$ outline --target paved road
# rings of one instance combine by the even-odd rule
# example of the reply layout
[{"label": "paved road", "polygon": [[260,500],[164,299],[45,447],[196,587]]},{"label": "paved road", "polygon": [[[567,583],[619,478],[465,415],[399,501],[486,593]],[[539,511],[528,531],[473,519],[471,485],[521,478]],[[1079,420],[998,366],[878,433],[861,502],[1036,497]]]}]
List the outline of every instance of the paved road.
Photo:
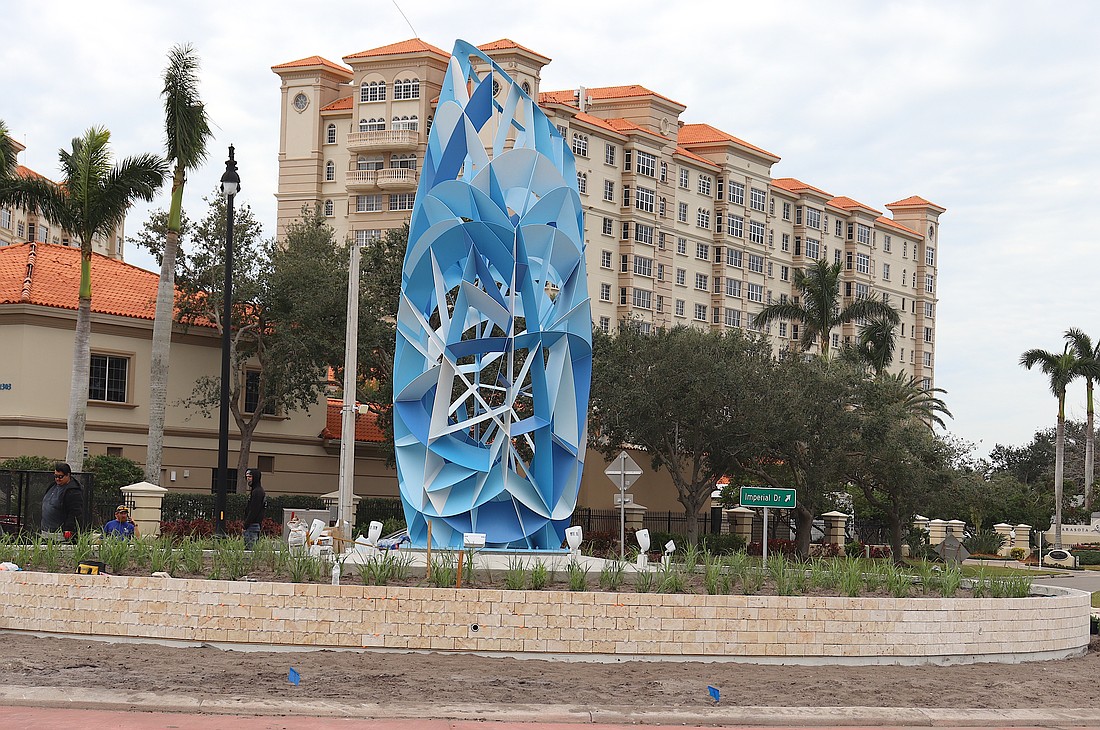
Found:
[{"label": "paved road", "polygon": [[1035,584],[1065,587],[1091,592],[1100,591],[1100,571],[1082,570],[1051,576],[1038,577],[1034,580]]}]

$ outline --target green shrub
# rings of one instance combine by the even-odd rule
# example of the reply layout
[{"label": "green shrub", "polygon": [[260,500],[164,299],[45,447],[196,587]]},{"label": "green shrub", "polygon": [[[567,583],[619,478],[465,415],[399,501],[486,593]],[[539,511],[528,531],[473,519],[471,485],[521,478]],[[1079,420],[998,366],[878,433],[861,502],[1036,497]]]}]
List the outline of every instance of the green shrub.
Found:
[{"label": "green shrub", "polygon": [[963,540],[963,545],[969,552],[973,554],[996,555],[1005,542],[1005,536],[993,530],[979,530],[971,536]]},{"label": "green shrub", "polygon": [[[1010,558],[1014,559],[1019,561],[1024,559],[1027,555],[1027,550],[1021,547],[1017,547],[1011,549],[1009,553]],[[1100,554],[1098,554],[1097,560],[1097,564],[1100,564]]]},{"label": "green shrub", "polygon": [[703,537],[701,541],[703,548],[712,555],[726,555],[738,552],[743,552],[746,547],[746,542],[744,538],[738,535],[732,534],[719,535],[709,534]]},{"label": "green shrub", "polygon": [[43,456],[23,455],[0,461],[0,471],[52,471],[54,464],[64,459],[54,459]]},{"label": "green shrub", "polygon": [[1100,551],[1096,550],[1078,550],[1076,549],[1071,552],[1079,558],[1079,564],[1083,566],[1090,565],[1100,565]]}]

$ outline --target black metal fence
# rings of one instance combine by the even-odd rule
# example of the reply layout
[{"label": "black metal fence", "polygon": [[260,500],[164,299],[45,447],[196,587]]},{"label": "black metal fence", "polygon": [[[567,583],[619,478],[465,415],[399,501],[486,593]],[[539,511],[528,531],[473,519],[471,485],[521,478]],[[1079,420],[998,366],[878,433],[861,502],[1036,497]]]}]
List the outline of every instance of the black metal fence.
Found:
[{"label": "black metal fence", "polygon": [[[54,483],[53,471],[0,471],[0,533],[39,532],[42,516],[42,500],[46,492]],[[76,473],[72,475],[82,487],[83,513],[80,521],[81,529],[98,529],[112,518],[116,507],[124,502],[121,492],[116,489],[96,491],[94,474],[89,473]]]},{"label": "black metal fence", "polygon": [[[615,509],[605,510],[586,508],[577,508],[573,515],[572,525],[581,527],[585,534],[607,533],[614,536],[618,535],[621,519],[620,511]],[[654,532],[686,535],[688,528],[688,516],[682,512],[665,512],[645,511],[642,522],[642,527]],[[708,511],[699,515],[698,528],[700,535],[711,533],[714,526],[711,515]]]}]

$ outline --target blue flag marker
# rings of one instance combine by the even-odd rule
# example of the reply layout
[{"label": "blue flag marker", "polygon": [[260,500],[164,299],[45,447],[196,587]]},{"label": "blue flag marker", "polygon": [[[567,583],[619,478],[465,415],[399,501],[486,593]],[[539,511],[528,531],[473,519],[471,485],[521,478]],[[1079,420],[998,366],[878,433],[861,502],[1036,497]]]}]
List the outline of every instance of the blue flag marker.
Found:
[{"label": "blue flag marker", "polygon": [[296,686],[298,686],[300,682],[300,675],[298,671],[290,666],[288,674],[288,682]]},{"label": "blue flag marker", "polygon": [[720,690],[713,686],[708,685],[707,689],[711,697],[712,697],[716,704],[720,702]]}]

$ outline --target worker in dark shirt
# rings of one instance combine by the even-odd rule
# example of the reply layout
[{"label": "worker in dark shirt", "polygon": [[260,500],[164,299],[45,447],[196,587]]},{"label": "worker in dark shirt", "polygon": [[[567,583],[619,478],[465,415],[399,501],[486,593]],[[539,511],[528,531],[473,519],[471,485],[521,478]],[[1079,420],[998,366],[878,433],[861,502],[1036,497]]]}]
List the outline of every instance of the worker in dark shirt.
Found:
[{"label": "worker in dark shirt", "polygon": [[78,531],[83,514],[83,495],[82,486],[76,478],[72,476],[71,468],[67,463],[57,462],[54,467],[54,483],[47,489],[42,502],[42,519],[40,527],[42,532],[54,534],[60,533],[68,540]]},{"label": "worker in dark shirt", "polygon": [[245,474],[245,478],[250,490],[250,494],[244,521],[244,538],[246,550],[251,550],[259,537],[265,509],[266,495],[261,483],[261,470],[254,468],[247,468]]}]

